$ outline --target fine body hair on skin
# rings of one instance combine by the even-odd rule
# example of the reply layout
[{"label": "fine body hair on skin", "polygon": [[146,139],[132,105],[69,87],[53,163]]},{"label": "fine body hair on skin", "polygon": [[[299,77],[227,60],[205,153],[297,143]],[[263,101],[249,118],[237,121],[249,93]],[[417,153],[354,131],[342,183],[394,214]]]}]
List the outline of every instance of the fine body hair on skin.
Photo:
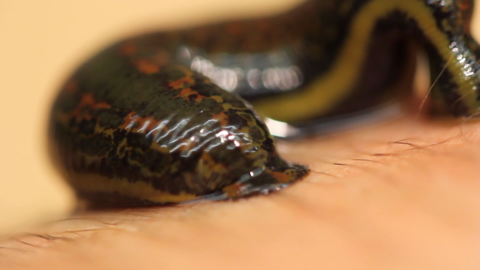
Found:
[{"label": "fine body hair on skin", "polygon": [[[103,265],[114,267],[138,267],[145,269],[160,267],[183,269],[195,266],[193,260],[175,261],[178,256],[192,257],[210,265],[209,269],[226,268],[236,260],[241,270],[253,265],[268,267],[273,265],[280,269],[288,269],[299,257],[310,265],[328,264],[327,270],[355,265],[357,269],[372,269],[372,265],[381,262],[382,267],[391,268],[400,263],[410,270],[421,264],[426,269],[450,269],[454,266],[466,269],[476,264],[475,255],[478,250],[474,235],[478,235],[479,206],[475,202],[479,192],[480,137],[478,121],[429,121],[417,119],[412,115],[386,124],[328,137],[296,142],[281,142],[278,149],[291,160],[310,164],[313,173],[306,179],[279,193],[230,202],[212,202],[161,208],[141,208],[78,214],[23,233],[4,236],[0,242],[0,269],[19,269],[35,265],[36,269],[61,269],[75,265],[101,270]],[[302,246],[304,251],[293,256],[285,256]],[[277,256],[273,261],[258,260],[271,257],[271,252]],[[346,262],[332,259],[336,256],[350,259]],[[51,268],[54,257],[57,268]],[[114,261],[119,254],[122,258]]]},{"label": "fine body hair on skin", "polygon": [[84,212],[37,227],[21,227],[0,237],[0,269],[276,269],[477,269],[480,250],[480,205],[478,201],[480,194],[480,123],[475,115],[466,119],[426,119],[416,106],[406,115],[390,122],[329,136],[296,141],[278,143],[279,152],[287,160],[309,165],[311,173],[307,178],[280,192],[234,201],[209,202],[168,207],[136,208],[97,212]]}]

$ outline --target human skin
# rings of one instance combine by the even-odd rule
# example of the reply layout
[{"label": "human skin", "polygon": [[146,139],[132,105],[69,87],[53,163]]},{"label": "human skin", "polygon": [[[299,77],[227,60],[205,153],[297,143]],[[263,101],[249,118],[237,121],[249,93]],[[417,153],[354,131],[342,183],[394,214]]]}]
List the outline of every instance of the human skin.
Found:
[{"label": "human skin", "polygon": [[32,229],[31,233],[0,240],[0,269],[299,269],[478,269],[480,249],[480,123],[476,120],[419,118],[413,112],[388,122],[340,134],[291,142],[278,142],[279,151],[288,160],[309,165],[312,171],[307,178],[277,193],[237,201],[215,202],[169,207],[142,208],[81,213],[38,229]]},{"label": "human skin", "polygon": [[290,187],[270,195],[254,197],[239,201],[213,202],[191,205],[130,209],[77,213],[66,219],[52,222],[39,228],[28,229],[28,233],[8,236],[0,239],[0,269],[265,269],[480,269],[480,235],[480,122],[476,120],[419,118],[414,109],[395,120],[338,134],[292,142],[278,142],[279,151],[285,159],[310,166],[312,172],[307,178]]}]

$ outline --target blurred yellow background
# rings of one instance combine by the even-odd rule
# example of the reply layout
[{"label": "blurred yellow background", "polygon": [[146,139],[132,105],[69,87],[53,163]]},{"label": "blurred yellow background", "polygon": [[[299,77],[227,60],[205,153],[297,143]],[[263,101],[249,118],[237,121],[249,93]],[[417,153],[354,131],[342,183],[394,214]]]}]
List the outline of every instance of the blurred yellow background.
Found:
[{"label": "blurred yellow background", "polygon": [[126,1],[106,0],[71,1],[57,0],[0,0],[0,120],[1,126],[0,141],[0,238],[4,234],[41,221],[57,218],[70,212],[74,204],[72,195],[68,188],[61,180],[49,162],[46,152],[46,124],[49,107],[58,88],[65,78],[87,57],[108,44],[128,35],[133,35],[140,32],[180,27],[235,17],[258,16],[267,13],[274,13],[291,7],[301,0],[273,0],[263,1],[251,0],[235,1],[213,0],[178,0],[174,1],[158,0],[130,0]]},{"label": "blurred yellow background", "polygon": [[[256,16],[282,11],[302,1],[300,0],[251,0],[235,1],[213,0],[178,0],[174,1],[158,0],[94,0],[73,1],[55,0],[0,0],[0,122],[2,126],[0,136],[0,236],[40,221],[57,218],[68,213],[73,208],[74,202],[71,193],[52,167],[46,154],[46,125],[49,106],[60,84],[85,58],[110,43],[123,37],[145,31],[182,27],[234,17]],[[474,22],[476,31],[480,31],[479,15]]]}]

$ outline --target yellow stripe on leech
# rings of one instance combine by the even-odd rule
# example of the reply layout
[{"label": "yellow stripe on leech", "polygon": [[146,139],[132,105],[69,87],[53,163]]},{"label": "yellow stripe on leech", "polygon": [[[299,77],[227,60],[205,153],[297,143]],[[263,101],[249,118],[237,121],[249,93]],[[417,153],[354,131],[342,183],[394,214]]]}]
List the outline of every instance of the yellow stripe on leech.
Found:
[{"label": "yellow stripe on leech", "polygon": [[175,195],[154,189],[150,184],[140,181],[132,183],[127,181],[126,179],[109,179],[106,177],[94,174],[83,174],[75,177],[77,179],[72,179],[71,184],[81,192],[115,194],[121,195],[141,200],[147,200],[158,203],[168,203],[166,202],[178,203],[184,201],[195,199],[197,197],[192,194],[188,194],[183,192],[178,195]]},{"label": "yellow stripe on leech", "polygon": [[[461,65],[457,60],[449,47],[450,43],[446,36],[437,28],[435,19],[432,17],[430,9],[421,0],[372,0],[361,9],[352,22],[349,34],[341,50],[330,71],[315,81],[306,89],[296,94],[282,96],[253,103],[254,107],[262,116],[266,116],[276,120],[288,122],[307,119],[320,115],[333,107],[343,98],[347,96],[359,78],[373,30],[378,20],[396,10],[405,12],[410,18],[414,19],[427,38],[437,49],[441,56],[447,64],[448,71],[453,75],[453,79],[459,87],[459,91],[462,96],[472,94],[473,77],[466,78],[463,74]],[[447,61],[451,58],[455,61]]]}]

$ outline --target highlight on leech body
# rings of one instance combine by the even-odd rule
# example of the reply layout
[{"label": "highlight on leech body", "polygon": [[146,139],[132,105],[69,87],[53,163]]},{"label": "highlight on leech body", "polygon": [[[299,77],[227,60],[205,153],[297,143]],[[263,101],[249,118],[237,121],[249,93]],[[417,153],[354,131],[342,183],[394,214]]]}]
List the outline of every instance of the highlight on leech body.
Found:
[{"label": "highlight on leech body", "polygon": [[[97,54],[80,67],[65,83],[54,103],[50,117],[50,147],[54,159],[65,178],[79,196],[93,207],[155,205],[203,200],[233,199],[278,190],[308,175],[307,167],[284,161],[277,153],[273,135],[287,137],[312,135],[342,124],[358,120],[367,115],[373,115],[399,96],[407,96],[413,75],[410,60],[409,42],[413,39],[425,48],[429,58],[431,73],[436,82],[432,94],[435,111],[462,117],[475,114],[480,106],[480,46],[472,38],[469,27],[474,1],[406,0],[311,0],[288,12],[272,17],[222,23],[183,30],[158,32],[123,40]],[[268,120],[270,131],[261,118]]]},{"label": "highlight on leech body", "polygon": [[[471,37],[470,27],[474,1],[400,0],[385,1],[379,0],[338,0],[334,1],[309,1],[289,13],[265,19],[231,22],[172,33],[156,33],[144,36],[150,46],[163,47],[171,55],[177,55],[176,61],[203,74],[224,89],[238,94],[250,101],[262,117],[286,124],[302,133],[319,131],[324,122],[330,125],[330,119],[347,118],[353,115],[369,114],[372,108],[381,108],[390,101],[409,94],[413,75],[409,75],[414,68],[409,63],[410,48],[409,43],[413,40],[425,48],[429,57],[432,80],[437,82],[433,89],[434,111],[465,117],[476,112],[480,106],[478,89],[480,85],[480,51],[478,43]],[[141,49],[146,43],[137,38],[130,41]],[[320,126],[315,130],[312,126]]]},{"label": "highlight on leech body", "polygon": [[52,152],[65,177],[80,198],[88,202],[93,207],[157,205],[209,199],[233,199],[278,190],[308,175],[308,169],[301,165],[291,164],[281,159],[275,149],[275,143],[267,128],[250,107],[237,97],[219,88],[202,75],[179,66],[165,67],[162,73],[153,73],[145,68],[131,63],[129,59],[118,57],[118,49],[114,47],[96,56],[80,68],[63,88],[54,105],[50,124]]}]

